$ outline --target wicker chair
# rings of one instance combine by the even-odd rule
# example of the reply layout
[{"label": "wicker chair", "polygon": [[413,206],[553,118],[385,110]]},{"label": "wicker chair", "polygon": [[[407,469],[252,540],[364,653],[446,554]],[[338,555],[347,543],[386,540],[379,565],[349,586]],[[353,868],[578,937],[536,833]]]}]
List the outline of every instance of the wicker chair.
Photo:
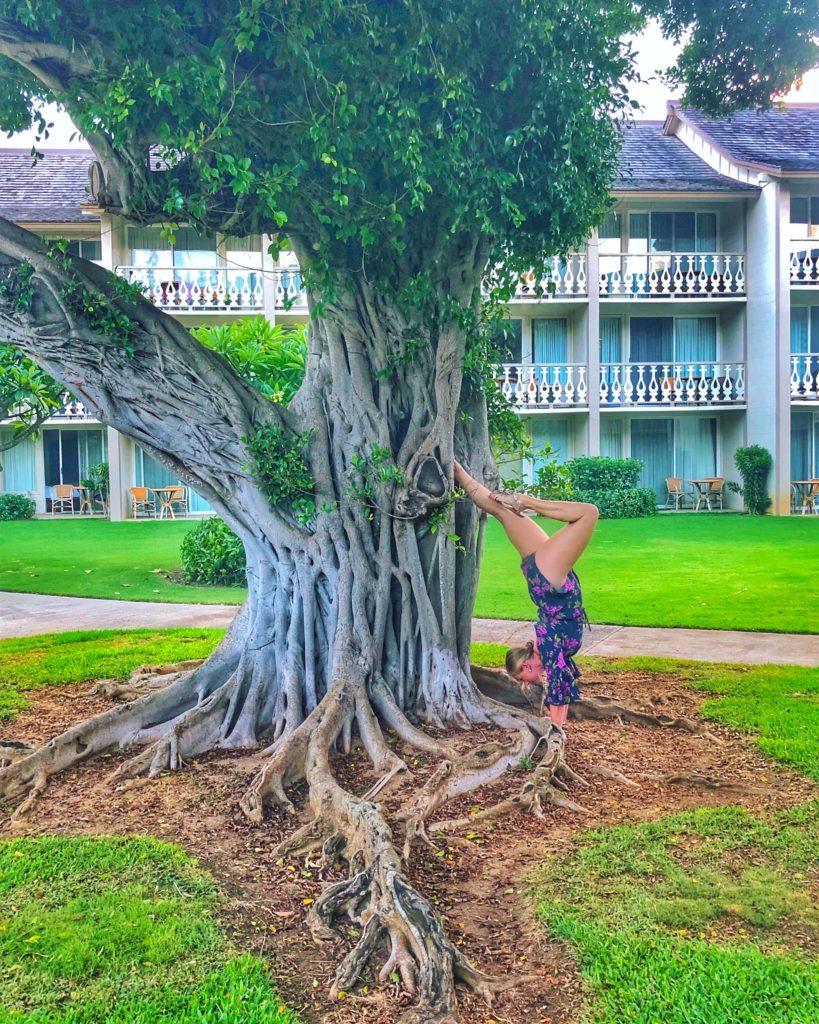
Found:
[{"label": "wicker chair", "polygon": [[74,512],[74,486],[70,484],[58,484],[53,486],[52,491],[52,499],[51,512],[53,516],[58,512],[64,513],[69,511],[73,516]]},{"label": "wicker chair", "polygon": [[130,487],[129,492],[131,499],[131,511],[134,518],[138,518],[140,513],[154,517],[156,514],[156,502],[150,495],[148,487]]},{"label": "wicker chair", "polygon": [[670,477],[666,479],[667,495],[665,508],[673,508],[678,511],[686,502],[691,502],[693,496],[691,492],[684,489],[682,485],[682,478],[674,477]]},{"label": "wicker chair", "polygon": [[187,492],[185,486],[178,486],[169,496],[169,504],[175,515],[179,514],[186,517],[188,513],[188,507]]}]

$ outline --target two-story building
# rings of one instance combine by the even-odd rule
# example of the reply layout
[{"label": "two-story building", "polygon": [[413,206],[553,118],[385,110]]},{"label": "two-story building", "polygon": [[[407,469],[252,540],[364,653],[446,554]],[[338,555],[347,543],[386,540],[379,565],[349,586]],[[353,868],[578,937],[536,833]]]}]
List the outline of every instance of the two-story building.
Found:
[{"label": "two-story building", "polygon": [[[737,479],[732,458],[737,447],[755,442],[771,450],[774,460],[771,488],[774,514],[787,514],[792,509],[792,481],[819,477],[819,105],[792,105],[761,113],[743,112],[728,118],[709,118],[670,102],[666,120],[638,122],[626,130],[611,211],[581,251],[554,262],[545,282],[523,279],[509,311],[512,322],[506,361],[498,373],[503,391],[522,415],[537,447],[548,440],[563,459],[582,454],[632,456],[644,461],[643,481],[665,502],[667,477]],[[298,265],[292,260],[271,261],[265,238],[202,237],[190,229],[179,230],[171,246],[156,228],[130,227],[90,205],[86,185],[90,153],[50,153],[33,168],[28,154],[0,150],[0,213],[43,235],[69,237],[77,252],[142,285],[152,301],[192,327],[262,313],[272,321],[293,323],[307,318]],[[129,486],[171,484],[166,471],[128,439],[102,426],[69,402],[37,438],[7,452],[0,490],[30,492],[43,512],[49,508],[49,487],[81,479],[84,467],[104,456],[111,465],[113,518],[127,516]],[[191,510],[207,510],[204,501],[190,494]]]}]

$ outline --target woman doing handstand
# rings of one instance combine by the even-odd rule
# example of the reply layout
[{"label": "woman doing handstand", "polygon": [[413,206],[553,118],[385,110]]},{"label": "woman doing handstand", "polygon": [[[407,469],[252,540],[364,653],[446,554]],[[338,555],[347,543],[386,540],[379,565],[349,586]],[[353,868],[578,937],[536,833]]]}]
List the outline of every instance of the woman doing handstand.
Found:
[{"label": "woman doing handstand", "polygon": [[[573,566],[586,547],[594,530],[599,514],[596,505],[581,502],[545,501],[522,494],[505,494],[493,492],[478,482],[457,462],[454,466],[456,482],[479,508],[495,516],[502,524],[509,539],[521,555],[521,567],[528,584],[530,596],[538,611],[534,640],[523,646],[510,649],[506,657],[506,671],[517,681],[528,684],[539,683],[546,676],[546,698],[552,722],[562,728],[566,720],[569,704],[579,699],[578,679],[580,672],[573,659],[581,645],[583,625],[588,621],[583,608],[580,584]],[[523,514],[527,509],[567,525],[550,538],[538,524]]]}]

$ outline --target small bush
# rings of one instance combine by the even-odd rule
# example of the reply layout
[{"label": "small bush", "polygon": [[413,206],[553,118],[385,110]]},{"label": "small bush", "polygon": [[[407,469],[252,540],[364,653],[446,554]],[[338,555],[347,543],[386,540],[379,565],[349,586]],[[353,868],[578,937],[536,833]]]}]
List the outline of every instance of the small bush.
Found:
[{"label": "small bush", "polygon": [[573,487],[569,469],[565,463],[560,463],[555,449],[547,442],[540,449],[520,453],[539,462],[534,472],[534,480],[531,484],[523,480],[519,474],[502,480],[504,488],[517,492],[526,493],[543,500],[554,500],[565,501],[573,499]]},{"label": "small bush", "polygon": [[743,496],[747,512],[752,515],[764,515],[772,502],[767,492],[767,481],[772,463],[772,456],[768,450],[758,444],[739,448],[735,451],[735,463],[742,479],[742,485],[730,484],[728,488]]},{"label": "small bush", "polygon": [[618,459],[601,456],[583,456],[568,460],[566,464],[575,490],[579,492],[594,493],[627,490],[637,487],[639,475],[644,463],[636,459]]},{"label": "small bush", "polygon": [[185,536],[181,549],[184,582],[214,585],[244,585],[246,581],[246,564],[244,548],[241,542],[225,523],[216,516],[205,519]]},{"label": "small bush", "polygon": [[572,459],[566,463],[574,489],[574,500],[590,502],[597,506],[603,519],[625,519],[646,517],[657,513],[657,497],[652,488],[641,488],[636,485],[644,463],[636,459],[618,459],[600,456],[585,456]]},{"label": "small bush", "polygon": [[0,495],[0,521],[25,520],[33,518],[36,509],[35,502],[24,494],[8,493]]},{"label": "small bush", "polygon": [[614,490],[609,492],[576,492],[573,500],[594,503],[598,507],[601,519],[626,519],[647,517],[657,515],[657,496],[652,488],[631,488]]}]

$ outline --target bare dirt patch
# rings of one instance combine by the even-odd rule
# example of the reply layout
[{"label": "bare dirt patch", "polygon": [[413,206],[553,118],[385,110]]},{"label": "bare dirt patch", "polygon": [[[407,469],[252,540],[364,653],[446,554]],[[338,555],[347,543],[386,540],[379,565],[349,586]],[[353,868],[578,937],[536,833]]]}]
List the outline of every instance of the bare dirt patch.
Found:
[{"label": "bare dirt patch", "polygon": [[[578,829],[648,819],[702,805],[738,804],[751,810],[775,810],[816,796],[819,786],[761,757],[750,738],[710,726],[720,744],[675,728],[656,729],[613,721],[569,722],[567,755],[572,768],[589,778],[589,787],[572,786],[572,797],[588,809],[587,815],[549,806],[542,821],[519,813],[435,840],[435,850],[417,846],[407,877],[443,915],[451,937],[474,964],[493,975],[522,977],[518,986],[498,996],[492,1009],[467,992],[461,998],[463,1024],[569,1024],[578,1020],[584,994],[573,959],[564,945],[550,941],[534,917],[527,876],[546,854],[569,848]],[[327,994],[338,960],[354,944],[355,935],[318,948],[304,926],[305,911],[325,882],[309,860],[276,861],[273,850],[301,821],[278,814],[254,828],[240,813],[236,804],[260,763],[258,755],[211,754],[177,774],[113,784],[106,779],[125,755],[112,754],[54,778],[21,830],[30,834],[148,834],[183,844],[216,876],[227,896],[222,918],[238,945],[266,958],[280,993],[308,1024],[394,1024],[406,1004],[396,983],[372,984],[333,1002]],[[681,685],[678,678],[640,672],[601,676],[589,671],[584,679],[586,695],[608,694],[656,714],[694,718],[703,696]],[[104,697],[82,697],[88,686],[33,690],[30,709],[2,729],[3,738],[35,743],[110,705]],[[711,775],[734,780],[747,788],[738,793],[644,779],[636,789],[589,776],[590,768],[601,764],[629,775]],[[498,783],[446,806],[446,817],[455,818],[517,793],[526,775],[515,770]],[[393,737],[390,741],[407,760],[413,774],[382,800],[391,812],[434,771],[435,760],[402,748]],[[338,765],[340,775],[361,793],[376,781],[361,750]],[[478,740],[473,733],[460,735],[465,750]],[[305,790],[296,790],[294,802],[303,813]]]}]

